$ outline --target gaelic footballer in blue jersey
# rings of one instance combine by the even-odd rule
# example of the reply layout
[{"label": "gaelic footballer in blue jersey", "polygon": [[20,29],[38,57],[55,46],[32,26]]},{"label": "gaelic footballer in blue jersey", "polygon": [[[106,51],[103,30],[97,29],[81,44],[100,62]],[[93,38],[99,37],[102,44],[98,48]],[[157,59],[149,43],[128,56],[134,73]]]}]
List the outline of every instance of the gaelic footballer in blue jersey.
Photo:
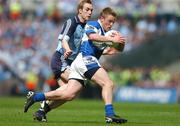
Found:
[{"label": "gaelic footballer in blue jersey", "polygon": [[[93,81],[97,84],[102,88],[102,97],[105,104],[105,121],[108,123],[125,123],[128,121],[127,120],[120,117],[115,114],[112,103],[113,91],[113,89],[114,85],[112,81],[109,77],[105,69],[103,69],[98,61],[99,57],[105,52],[106,48],[111,49],[111,47],[107,47],[106,42],[110,42],[122,44],[124,45],[126,39],[119,34],[115,33],[115,35],[111,36],[105,36],[105,33],[110,30],[116,19],[116,14],[111,8],[107,7],[108,8],[103,9],[101,13],[98,21],[96,21],[88,22],[86,26],[84,35],[83,36],[83,41],[81,45],[79,54],[78,55],[71,65],[71,72],[69,76],[68,86],[62,91],[60,91],[64,86],[61,87],[57,90],[44,93],[37,93],[31,92],[29,93],[27,101],[30,104],[26,104],[25,109],[26,110],[33,104],[38,101],[41,101],[46,99],[51,100],[59,100],[63,102],[73,100],[83,88],[83,82],[85,79],[89,79]],[[101,47],[93,43],[96,42],[102,43]],[[111,54],[116,53],[116,51],[111,51]],[[107,50],[105,54],[109,54]]]}]

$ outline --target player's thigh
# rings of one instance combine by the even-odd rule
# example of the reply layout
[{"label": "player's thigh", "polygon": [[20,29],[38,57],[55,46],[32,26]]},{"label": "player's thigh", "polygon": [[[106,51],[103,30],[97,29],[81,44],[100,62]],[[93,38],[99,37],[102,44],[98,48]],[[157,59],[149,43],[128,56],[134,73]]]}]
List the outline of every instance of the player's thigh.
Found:
[{"label": "player's thigh", "polygon": [[64,96],[70,98],[70,100],[74,99],[79,93],[83,88],[83,86],[79,81],[71,79],[70,81],[69,79],[66,90],[64,90]]},{"label": "player's thigh", "polygon": [[69,71],[69,67],[70,63],[66,60],[65,60],[63,55],[59,52],[56,51],[53,55],[51,61],[51,68],[56,80],[60,80],[60,78],[63,82],[67,83],[68,79]]},{"label": "player's thigh", "polygon": [[112,85],[113,83],[109,77],[107,72],[102,68],[99,68],[92,77],[91,80],[98,84],[98,85],[103,86],[107,84],[108,85]]}]

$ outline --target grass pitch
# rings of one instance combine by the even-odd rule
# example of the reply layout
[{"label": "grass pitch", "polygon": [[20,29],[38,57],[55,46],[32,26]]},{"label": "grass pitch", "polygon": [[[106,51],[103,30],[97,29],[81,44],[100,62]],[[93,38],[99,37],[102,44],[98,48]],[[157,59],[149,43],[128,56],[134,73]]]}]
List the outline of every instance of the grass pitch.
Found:
[{"label": "grass pitch", "polygon": [[[107,125],[116,126],[121,124],[105,124],[104,119],[104,106],[102,101],[90,100],[75,100],[65,104],[65,105],[48,113],[48,123],[41,123],[33,120],[32,115],[38,108],[39,104],[37,103],[31,107],[27,113],[23,113],[23,109],[25,98],[7,97],[0,97],[0,126],[103,126]],[[180,104],[153,104],[131,103],[114,103],[114,107],[117,114],[128,119],[128,123],[121,125],[128,126],[180,126]]]}]

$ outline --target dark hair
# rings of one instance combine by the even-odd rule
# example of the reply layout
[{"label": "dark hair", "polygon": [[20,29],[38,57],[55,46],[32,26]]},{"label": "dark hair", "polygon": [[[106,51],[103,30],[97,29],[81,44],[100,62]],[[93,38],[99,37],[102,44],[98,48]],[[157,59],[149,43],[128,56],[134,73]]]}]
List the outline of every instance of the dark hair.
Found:
[{"label": "dark hair", "polygon": [[79,11],[81,8],[82,10],[85,3],[92,4],[92,1],[90,0],[80,0],[80,1],[77,7],[77,11],[79,14]]},{"label": "dark hair", "polygon": [[106,17],[107,15],[111,15],[115,17],[116,18],[117,18],[117,14],[116,13],[112,8],[108,7],[105,8],[101,11],[99,19],[101,17]]}]

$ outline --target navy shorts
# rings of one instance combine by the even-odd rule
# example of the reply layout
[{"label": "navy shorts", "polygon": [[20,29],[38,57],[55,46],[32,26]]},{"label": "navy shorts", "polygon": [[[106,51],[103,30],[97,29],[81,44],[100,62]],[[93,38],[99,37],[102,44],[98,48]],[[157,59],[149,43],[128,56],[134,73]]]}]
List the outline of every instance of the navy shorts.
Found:
[{"label": "navy shorts", "polygon": [[56,51],[53,55],[51,61],[51,68],[53,73],[56,80],[60,79],[61,74],[70,66],[71,62],[70,61],[65,59],[63,55],[64,54],[59,53],[61,52]]}]

